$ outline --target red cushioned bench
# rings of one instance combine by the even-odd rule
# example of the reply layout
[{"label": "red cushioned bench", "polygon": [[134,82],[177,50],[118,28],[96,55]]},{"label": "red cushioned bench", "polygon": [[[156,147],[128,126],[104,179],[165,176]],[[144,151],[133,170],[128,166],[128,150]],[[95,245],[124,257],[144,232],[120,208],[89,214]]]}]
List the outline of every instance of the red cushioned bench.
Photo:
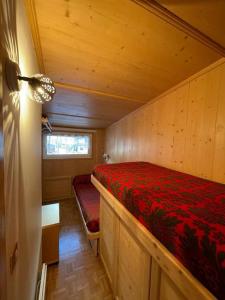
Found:
[{"label": "red cushioned bench", "polygon": [[[87,236],[89,241],[95,241],[98,245],[99,233],[99,220],[100,198],[100,194],[91,182],[91,174],[86,174],[88,175],[83,175],[75,176],[73,180],[73,186],[77,205],[80,212],[81,216]],[[93,246],[93,242],[90,244]],[[96,253],[97,255],[97,248]]]}]

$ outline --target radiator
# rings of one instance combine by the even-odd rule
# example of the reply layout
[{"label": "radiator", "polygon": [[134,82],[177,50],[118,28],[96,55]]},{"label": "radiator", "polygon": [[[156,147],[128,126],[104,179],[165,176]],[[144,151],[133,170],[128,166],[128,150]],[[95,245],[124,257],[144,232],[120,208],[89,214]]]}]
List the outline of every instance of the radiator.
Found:
[{"label": "radiator", "polygon": [[45,264],[42,265],[41,277],[38,283],[38,295],[37,300],[45,300],[45,292],[46,286],[47,270],[47,265]]}]

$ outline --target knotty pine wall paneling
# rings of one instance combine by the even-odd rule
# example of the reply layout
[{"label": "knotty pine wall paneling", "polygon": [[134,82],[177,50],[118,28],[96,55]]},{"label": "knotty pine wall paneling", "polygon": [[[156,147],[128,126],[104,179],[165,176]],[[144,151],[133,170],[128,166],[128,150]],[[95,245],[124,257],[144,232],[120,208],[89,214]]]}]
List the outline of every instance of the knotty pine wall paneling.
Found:
[{"label": "knotty pine wall paneling", "polygon": [[92,141],[92,157],[90,158],[59,159],[43,159],[43,190],[42,188],[43,196],[43,202],[50,202],[68,198],[74,197],[72,185],[72,180],[75,175],[78,175],[91,173],[95,165],[103,162],[102,156],[104,152],[104,130],[98,129],[93,132]]},{"label": "knotty pine wall paneling", "polygon": [[106,129],[106,152],[111,156],[111,162],[136,161],[147,161],[173,169],[215,181],[225,183],[225,71],[225,59],[221,59],[216,63],[203,70],[162,95],[133,112]]}]

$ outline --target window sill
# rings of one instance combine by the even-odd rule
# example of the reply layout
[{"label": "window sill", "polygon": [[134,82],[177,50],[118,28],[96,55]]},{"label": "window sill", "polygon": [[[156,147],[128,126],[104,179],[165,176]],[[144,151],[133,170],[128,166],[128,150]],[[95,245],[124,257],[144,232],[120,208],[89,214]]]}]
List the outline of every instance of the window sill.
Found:
[{"label": "window sill", "polygon": [[52,156],[43,156],[43,159],[46,160],[58,160],[65,159],[63,160],[68,159],[93,159],[92,155],[56,155]]}]

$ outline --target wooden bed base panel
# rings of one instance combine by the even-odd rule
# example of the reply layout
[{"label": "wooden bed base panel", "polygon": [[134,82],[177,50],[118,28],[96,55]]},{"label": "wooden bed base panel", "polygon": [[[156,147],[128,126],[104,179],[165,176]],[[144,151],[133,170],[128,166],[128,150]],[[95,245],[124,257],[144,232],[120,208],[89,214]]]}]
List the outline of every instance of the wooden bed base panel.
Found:
[{"label": "wooden bed base panel", "polygon": [[73,188],[76,202],[76,204],[80,213],[81,219],[86,233],[87,239],[88,239],[91,246],[94,251],[94,252],[97,257],[98,253],[100,232],[90,232],[86,224],[82,211],[80,204],[78,200],[78,198],[74,189]]},{"label": "wooden bed base panel", "polygon": [[181,300],[209,300],[216,299],[172,254],[124,207],[93,175],[92,175],[91,181],[100,193],[100,257],[105,268],[115,296],[117,300]]}]

